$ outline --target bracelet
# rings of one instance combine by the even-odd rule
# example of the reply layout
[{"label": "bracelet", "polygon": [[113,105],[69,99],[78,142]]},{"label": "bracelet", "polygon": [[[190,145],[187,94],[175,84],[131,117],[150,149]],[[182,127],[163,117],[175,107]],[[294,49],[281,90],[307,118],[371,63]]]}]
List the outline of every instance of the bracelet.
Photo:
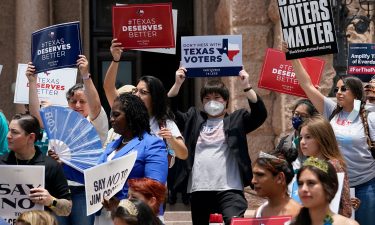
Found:
[{"label": "bracelet", "polygon": [[82,80],[87,80],[91,78],[91,74],[89,72],[86,76],[82,76]]},{"label": "bracelet", "polygon": [[253,87],[249,87],[242,90],[245,92],[247,92],[251,90],[252,88]]},{"label": "bracelet", "polygon": [[112,62],[119,63],[121,61],[119,60],[112,59]]}]

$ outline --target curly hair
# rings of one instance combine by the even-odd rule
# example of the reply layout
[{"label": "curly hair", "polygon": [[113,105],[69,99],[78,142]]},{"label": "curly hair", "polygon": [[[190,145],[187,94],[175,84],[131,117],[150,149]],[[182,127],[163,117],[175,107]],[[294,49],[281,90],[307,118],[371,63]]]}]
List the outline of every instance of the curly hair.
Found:
[{"label": "curly hair", "polygon": [[145,132],[150,133],[149,117],[147,109],[143,102],[138,96],[127,93],[123,93],[118,96],[115,100],[115,102],[117,101],[121,103],[121,109],[125,114],[125,118],[127,122],[128,128],[132,133],[134,137],[138,136],[140,140],[141,140],[143,136],[141,135]]}]

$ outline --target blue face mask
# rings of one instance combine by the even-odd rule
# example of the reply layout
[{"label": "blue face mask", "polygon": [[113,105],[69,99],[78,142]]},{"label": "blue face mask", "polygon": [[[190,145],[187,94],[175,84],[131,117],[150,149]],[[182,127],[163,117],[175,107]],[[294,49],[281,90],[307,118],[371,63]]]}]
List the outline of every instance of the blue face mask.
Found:
[{"label": "blue face mask", "polygon": [[297,116],[293,116],[295,117],[292,117],[292,124],[295,130],[299,130],[297,129],[302,125],[303,121],[301,117]]}]

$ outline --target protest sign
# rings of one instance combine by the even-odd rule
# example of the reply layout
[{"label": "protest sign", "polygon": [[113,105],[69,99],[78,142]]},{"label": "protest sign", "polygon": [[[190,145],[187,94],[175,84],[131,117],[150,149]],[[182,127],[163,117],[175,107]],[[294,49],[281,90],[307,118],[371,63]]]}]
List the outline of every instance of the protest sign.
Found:
[{"label": "protest sign", "polygon": [[45,166],[32,166],[10,165],[0,165],[1,176],[0,185],[0,217],[10,224],[15,224],[15,221],[19,215],[23,212],[33,210],[42,210],[44,209],[43,205],[33,203],[29,198],[30,189],[38,187],[43,187],[44,189],[45,183],[44,184],[45,176]]},{"label": "protest sign", "polygon": [[104,198],[109,199],[115,195],[118,192],[122,190],[127,178],[133,167],[138,153],[134,151],[122,157],[107,162],[91,168],[84,170],[84,174],[86,197],[87,215],[91,215],[101,209]]},{"label": "protest sign", "polygon": [[172,3],[159,3],[157,4],[133,4],[117,6],[113,6],[112,13],[113,37],[117,38],[122,44],[125,49],[152,48],[175,48],[172,13]]},{"label": "protest sign", "polygon": [[2,71],[3,65],[0,65],[0,76]]},{"label": "protest sign", "polygon": [[291,220],[291,216],[273,216],[273,217],[253,218],[232,218],[231,223],[231,225],[265,225],[263,224],[272,225],[283,225],[288,224],[287,222]]},{"label": "protest sign", "polygon": [[[135,50],[149,52],[161,53],[168,54],[176,54],[176,49],[175,47],[173,48],[153,48],[137,49],[133,49]],[[177,19],[178,11],[174,9],[172,9],[173,22],[174,38],[175,45],[176,47],[177,29]]]},{"label": "protest sign", "polygon": [[35,73],[38,73],[52,70],[57,69],[69,67],[75,67],[80,54],[82,54],[82,49],[80,33],[80,27],[79,22],[69,22],[71,23],[66,23],[50,26],[34,32],[32,34],[32,38],[31,55],[33,64],[36,69]]},{"label": "protest sign", "polygon": [[348,53],[348,73],[359,78],[364,82],[369,82],[375,74],[375,44],[371,43],[350,43]]},{"label": "protest sign", "polygon": [[[77,69],[75,68],[65,68],[63,69],[53,70],[40,73],[37,74],[37,89],[39,101],[48,101],[51,105],[64,106],[68,106],[66,98],[66,92],[76,83]],[[25,74],[27,68],[27,64],[18,64],[17,76],[16,83],[14,99],[14,103],[25,104],[29,104],[29,85],[28,80]]]},{"label": "protest sign", "polygon": [[211,36],[189,36],[181,38],[181,65],[187,69],[186,77],[206,77],[229,76],[237,76],[242,69],[242,35],[213,35]]},{"label": "protest sign", "polygon": [[293,0],[278,0],[279,11],[281,20],[282,30],[284,40],[287,42],[289,51],[285,54],[287,59],[291,59],[328,54],[337,53],[338,51],[334,25],[333,23],[331,7],[329,0],[311,0],[307,1]]},{"label": "protest sign", "polygon": [[[260,77],[258,84],[258,87],[278,92],[302,97],[306,97],[306,95],[300,86],[298,81],[295,75],[291,62],[286,60],[284,52],[274,49],[269,48],[266,53]],[[313,58],[304,58],[300,59],[302,64],[309,75],[314,86],[320,85],[319,84],[321,76],[324,66],[324,61],[319,59]]]}]

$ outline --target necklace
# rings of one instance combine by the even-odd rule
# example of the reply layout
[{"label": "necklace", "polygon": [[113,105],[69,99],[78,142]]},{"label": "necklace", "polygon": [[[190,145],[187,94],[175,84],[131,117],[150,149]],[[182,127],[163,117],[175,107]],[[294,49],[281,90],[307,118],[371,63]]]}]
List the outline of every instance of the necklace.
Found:
[{"label": "necklace", "polygon": [[331,215],[329,214],[327,214],[324,219],[323,222],[325,223],[322,225],[332,225],[333,223],[333,219]]},{"label": "necklace", "polygon": [[122,139],[121,143],[125,145],[129,143],[129,141],[125,141],[125,139]]},{"label": "necklace", "polygon": [[[25,164],[20,164],[23,165],[28,165],[31,160],[30,158],[29,160],[27,160]],[[16,156],[16,164],[19,165],[20,165],[18,160]],[[23,162],[26,160],[21,160],[19,161]]]}]

